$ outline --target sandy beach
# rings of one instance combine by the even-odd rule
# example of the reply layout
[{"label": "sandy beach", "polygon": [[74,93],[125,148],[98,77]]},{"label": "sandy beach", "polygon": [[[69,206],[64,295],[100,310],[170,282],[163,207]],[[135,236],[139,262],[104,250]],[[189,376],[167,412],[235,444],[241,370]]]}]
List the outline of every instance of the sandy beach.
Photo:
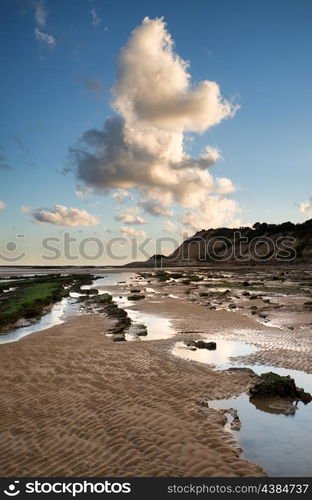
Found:
[{"label": "sandy beach", "polygon": [[[130,270],[120,276],[125,280],[110,286],[96,280],[93,285],[100,290],[107,290],[128,307],[128,313],[151,315],[157,332],[157,318],[168,318],[175,334],[150,340],[146,337],[126,342],[114,342],[108,333],[115,323],[104,314],[89,313],[82,307],[79,315],[66,317],[63,323],[0,346],[0,374],[2,382],[2,406],[0,426],[0,470],[2,476],[178,476],[182,477],[263,476],[267,473],[260,465],[244,459],[232,433],[226,429],[227,418],[225,409],[207,406],[205,401],[224,400],[247,393],[254,376],[247,370],[220,370],[210,364],[184,359],[172,353],[175,345],[189,339],[212,337],[217,341],[226,339],[243,341],[258,348],[256,352],[245,357],[245,364],[271,364],[309,372],[311,364],[310,329],[305,326],[296,332],[267,325],[249,313],[244,304],[244,292],[219,293],[215,298],[214,288],[207,303],[207,284],[210,278],[203,276],[203,282],[184,285],[176,281],[161,282],[153,277],[148,279]],[[129,301],[132,289],[145,293],[144,299],[137,302]],[[235,301],[237,308],[234,312],[227,307]],[[261,305],[261,297],[251,302]],[[213,307],[214,299],[220,308]],[[236,275],[232,279],[234,284],[238,279]],[[274,305],[271,320],[276,312]]]},{"label": "sandy beach", "polygon": [[[2,380],[3,405],[1,422],[0,471],[3,476],[234,476],[257,476],[265,474],[261,468],[240,458],[238,449],[229,433],[224,430],[225,416],[212,408],[206,416],[195,402],[203,396],[215,398],[228,396],[246,390],[250,381],[249,376],[243,373],[232,375],[176,359],[169,355],[165,356],[158,342],[113,342],[104,335],[108,325],[107,320],[97,316],[83,316],[69,320],[64,324],[1,347],[0,375]],[[166,349],[166,341],[162,341],[162,347]]]}]

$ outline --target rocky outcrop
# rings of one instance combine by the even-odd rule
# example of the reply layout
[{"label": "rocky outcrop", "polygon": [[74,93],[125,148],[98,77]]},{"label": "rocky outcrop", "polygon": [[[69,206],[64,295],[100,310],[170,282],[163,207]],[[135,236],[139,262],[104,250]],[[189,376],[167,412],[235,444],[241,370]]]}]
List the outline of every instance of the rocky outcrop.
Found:
[{"label": "rocky outcrop", "polygon": [[261,374],[249,391],[251,398],[270,398],[276,396],[293,401],[301,401],[305,404],[311,402],[312,398],[311,394],[306,392],[302,388],[298,388],[295,383],[294,379],[289,376],[281,376],[272,372]]}]

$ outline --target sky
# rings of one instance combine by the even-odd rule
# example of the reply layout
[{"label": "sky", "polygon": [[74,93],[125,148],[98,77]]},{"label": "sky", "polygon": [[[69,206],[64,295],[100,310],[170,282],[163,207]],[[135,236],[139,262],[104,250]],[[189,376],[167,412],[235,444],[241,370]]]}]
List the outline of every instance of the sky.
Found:
[{"label": "sky", "polygon": [[274,223],[287,221],[302,222],[312,217],[312,143],[311,139],[312,119],[312,4],[310,0],[217,0],[163,0],[153,1],[124,0],[2,0],[0,6],[1,102],[0,143],[0,265],[121,264],[157,253],[169,254],[182,239],[198,230],[221,226],[237,227],[263,221]]}]

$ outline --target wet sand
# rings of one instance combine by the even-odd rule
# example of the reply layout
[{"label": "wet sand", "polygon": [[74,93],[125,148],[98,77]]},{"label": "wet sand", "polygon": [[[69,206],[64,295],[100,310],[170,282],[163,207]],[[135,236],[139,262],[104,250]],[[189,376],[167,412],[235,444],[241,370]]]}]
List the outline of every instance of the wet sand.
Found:
[{"label": "wet sand", "polygon": [[[267,364],[311,372],[312,356],[310,315],[303,303],[309,298],[310,275],[303,269],[301,275],[288,278],[294,286],[294,295],[287,296],[272,290],[251,301],[243,294],[244,289],[232,289],[225,295],[206,287],[209,279],[237,282],[239,275],[229,276],[203,277],[203,281],[186,285],[176,282],[161,283],[156,279],[137,276],[120,285],[108,286],[95,282],[95,288],[107,289],[116,296],[123,295],[123,300],[131,310],[171,319],[176,335],[160,340],[137,339],[133,342],[114,342],[106,334],[113,323],[102,315],[92,314],[69,318],[64,324],[28,336],[17,342],[2,345],[0,351],[0,372],[3,393],[0,429],[0,471],[3,476],[215,476],[253,476],[266,475],[261,467],[242,459],[232,434],[223,429],[227,419],[222,409],[204,408],[198,403],[204,400],[220,400],[246,393],[252,380],[247,371],[219,371],[206,364],[185,360],[172,354],[174,344],[185,339],[213,338],[240,341],[256,346],[257,350],[240,361],[247,364]],[[145,296],[144,300],[135,303],[127,300],[132,287],[141,289]],[[271,270],[262,273],[253,270],[248,279],[269,280]],[[270,321],[250,313],[251,304],[267,314]],[[306,280],[303,298],[298,297],[298,280]],[[282,316],[282,328],[274,328],[271,322]],[[273,286],[290,286],[275,280]],[[235,304],[235,310],[229,310],[230,304]]]},{"label": "wet sand", "polygon": [[203,414],[197,401],[204,396],[214,399],[228,397],[246,390],[251,380],[247,373],[231,374],[181,360],[170,355],[171,341],[129,342],[114,342],[104,335],[111,323],[97,314],[70,318],[66,323],[26,337],[20,341],[0,346],[0,375],[2,382],[2,404],[0,434],[0,470],[2,476],[217,476],[262,476],[264,472],[261,467],[243,460],[231,435],[224,430],[225,415],[214,408]]}]

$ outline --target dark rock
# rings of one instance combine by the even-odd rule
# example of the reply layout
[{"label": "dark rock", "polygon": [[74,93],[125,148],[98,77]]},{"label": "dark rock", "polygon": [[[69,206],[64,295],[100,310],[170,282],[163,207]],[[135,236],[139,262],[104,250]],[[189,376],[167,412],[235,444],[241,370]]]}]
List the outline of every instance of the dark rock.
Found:
[{"label": "dark rock", "polygon": [[196,405],[202,407],[208,407],[209,409],[209,401],[207,399],[203,398],[199,398],[196,402]]},{"label": "dark rock", "polygon": [[142,324],[138,324],[140,325],[137,325],[137,330],[136,335],[139,336],[147,336],[148,334],[146,325]]},{"label": "dark rock", "polygon": [[303,388],[298,388],[295,384],[294,379],[289,376],[281,376],[272,372],[268,372],[263,374],[259,377],[254,385],[250,388],[249,393],[251,397],[256,398],[277,396],[287,398],[293,401],[301,401],[305,404],[309,403],[312,399],[311,394],[304,392]]},{"label": "dark rock", "polygon": [[135,295],[129,296],[128,295],[128,300],[136,301],[140,300],[145,299],[145,295],[133,294]]},{"label": "dark rock", "polygon": [[116,342],[126,341],[126,339],[124,335],[114,335],[113,337],[113,341]]},{"label": "dark rock", "polygon": [[205,349],[212,350],[216,350],[217,344],[214,342],[206,342],[202,340],[196,341],[188,340],[190,341],[185,341],[185,344],[189,347],[195,347],[199,349]]}]

